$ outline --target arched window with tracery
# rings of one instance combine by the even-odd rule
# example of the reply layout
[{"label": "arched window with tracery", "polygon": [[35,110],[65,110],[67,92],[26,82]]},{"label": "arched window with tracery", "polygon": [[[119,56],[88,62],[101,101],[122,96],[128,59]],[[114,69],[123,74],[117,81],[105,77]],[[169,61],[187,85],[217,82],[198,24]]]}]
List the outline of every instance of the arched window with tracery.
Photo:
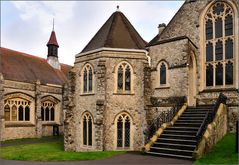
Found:
[{"label": "arched window with tracery", "polygon": [[93,121],[92,116],[88,113],[87,112],[83,115],[82,119],[83,127],[83,145],[88,146],[92,146],[92,138],[93,134],[92,133],[93,125]]},{"label": "arched window with tracery", "polygon": [[31,102],[27,100],[20,98],[12,98],[14,99],[10,99],[4,100],[4,115],[5,121],[30,121],[30,115],[31,111],[30,110],[30,106]]},{"label": "arched window with tracery", "polygon": [[122,63],[118,65],[117,70],[117,92],[130,92],[132,88],[132,70],[130,66],[127,62],[122,62]]},{"label": "arched window with tracery", "polygon": [[125,113],[120,114],[116,119],[117,131],[117,147],[120,148],[129,148],[131,143],[131,123],[132,123],[131,119],[129,115]]},{"label": "arched window with tracery", "polygon": [[159,86],[167,86],[168,84],[168,66],[166,62],[165,61],[161,61],[158,65],[158,80]]},{"label": "arched window with tracery", "polygon": [[92,93],[93,89],[93,69],[91,65],[87,64],[83,67],[83,93]]},{"label": "arched window with tracery", "polygon": [[55,121],[55,108],[56,104],[53,102],[49,100],[45,101],[44,100],[41,104],[41,117],[42,121]]},{"label": "arched window with tracery", "polygon": [[204,39],[205,51],[204,55],[205,63],[205,78],[206,82],[205,83],[206,87],[230,86],[234,85],[235,78],[234,74],[235,66],[235,56],[234,52],[235,36],[234,30],[235,20],[235,15],[233,9],[230,5],[223,1],[220,1],[213,4],[207,11],[204,18],[204,29],[205,41]]}]

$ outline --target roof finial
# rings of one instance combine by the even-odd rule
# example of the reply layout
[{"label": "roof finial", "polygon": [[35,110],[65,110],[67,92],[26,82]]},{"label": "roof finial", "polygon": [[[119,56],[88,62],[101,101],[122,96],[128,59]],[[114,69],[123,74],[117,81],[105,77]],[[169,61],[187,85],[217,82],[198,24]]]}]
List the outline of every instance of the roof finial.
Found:
[{"label": "roof finial", "polygon": [[117,10],[115,11],[120,11],[119,6],[118,4],[117,6]]},{"label": "roof finial", "polygon": [[54,17],[53,19],[53,32],[54,30]]}]

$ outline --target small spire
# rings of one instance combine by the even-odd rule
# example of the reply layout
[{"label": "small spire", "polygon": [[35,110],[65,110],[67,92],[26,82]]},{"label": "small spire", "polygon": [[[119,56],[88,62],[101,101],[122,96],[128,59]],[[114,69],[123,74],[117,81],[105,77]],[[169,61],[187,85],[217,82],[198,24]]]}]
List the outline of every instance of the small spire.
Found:
[{"label": "small spire", "polygon": [[51,31],[54,31],[54,17],[53,20],[53,30]]},{"label": "small spire", "polygon": [[118,4],[117,6],[117,10],[115,11],[120,11],[119,6]]}]

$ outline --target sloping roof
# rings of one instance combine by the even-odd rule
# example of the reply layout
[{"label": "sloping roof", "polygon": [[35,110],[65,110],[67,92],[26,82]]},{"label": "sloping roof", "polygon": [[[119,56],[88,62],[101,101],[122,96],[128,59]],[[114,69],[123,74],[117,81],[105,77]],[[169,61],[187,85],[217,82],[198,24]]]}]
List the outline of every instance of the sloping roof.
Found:
[{"label": "sloping roof", "polygon": [[52,31],[48,42],[47,45],[47,46],[50,45],[55,45],[59,47],[56,37],[55,31]]},{"label": "sloping roof", "polygon": [[158,34],[145,46],[148,47],[154,45],[159,39],[160,38],[160,34]]},{"label": "sloping roof", "polygon": [[45,59],[31,55],[16,51],[1,47],[0,48],[0,71],[3,75],[4,79],[9,80],[32,83],[37,82],[35,81],[40,80],[41,84],[52,84],[61,85],[67,81],[67,75],[70,70],[72,67],[68,65],[64,64],[61,64],[61,70],[59,70],[55,69],[48,64],[46,59]]},{"label": "sloping roof", "polygon": [[146,44],[146,43],[132,25],[122,12],[116,11],[110,17],[105,23],[99,30],[82,51],[81,53],[93,50],[104,47],[111,48],[115,48],[136,49],[144,49]]}]

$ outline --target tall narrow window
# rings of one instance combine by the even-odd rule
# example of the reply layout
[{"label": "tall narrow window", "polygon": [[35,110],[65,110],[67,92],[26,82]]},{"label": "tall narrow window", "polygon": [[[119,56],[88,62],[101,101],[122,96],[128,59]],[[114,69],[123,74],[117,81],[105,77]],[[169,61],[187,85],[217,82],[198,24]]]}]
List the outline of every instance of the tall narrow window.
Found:
[{"label": "tall narrow window", "polygon": [[167,85],[168,85],[168,81],[167,76],[168,78],[168,73],[167,69],[168,71],[168,66],[166,62],[164,61],[163,61],[159,63],[157,67],[158,73],[158,79],[159,87],[161,86],[163,87]]},{"label": "tall narrow window", "polygon": [[130,83],[131,79],[131,73],[130,68],[131,67],[127,66],[125,72],[125,90],[130,91],[131,87],[131,81]]},{"label": "tall narrow window", "polygon": [[54,121],[55,119],[55,109],[53,107],[50,109],[51,115],[50,114],[51,117],[51,121]]},{"label": "tall narrow window", "polygon": [[30,109],[27,105],[25,108],[25,121],[29,121],[30,119]]},{"label": "tall narrow window", "polygon": [[129,64],[125,62],[124,62],[120,64],[117,69],[117,91],[120,92],[128,92],[126,91],[130,92],[132,87],[131,86],[132,82],[131,81],[132,77],[131,68]]},{"label": "tall narrow window", "polygon": [[163,62],[160,67],[160,85],[165,85],[166,83],[166,75],[167,77],[166,72],[166,66]]},{"label": "tall narrow window", "polygon": [[208,65],[206,69],[206,86],[213,86],[213,65],[209,64]]},{"label": "tall narrow window", "polygon": [[233,35],[233,19],[232,15],[227,15],[225,19],[225,35],[228,36]]},{"label": "tall narrow window", "polygon": [[216,85],[223,85],[223,65],[220,63],[216,65]]},{"label": "tall narrow window", "polygon": [[41,107],[41,118],[43,122],[44,120],[44,109],[45,108]]},{"label": "tall narrow window", "polygon": [[49,107],[46,107],[45,112],[45,121],[49,121],[50,117],[50,115],[49,110],[50,112]]},{"label": "tall narrow window", "polygon": [[210,41],[206,46],[206,60],[207,62],[212,61],[213,61],[213,45]]},{"label": "tall narrow window", "polygon": [[93,137],[92,135],[93,123],[91,115],[89,113],[85,113],[83,116],[83,120],[82,118],[83,124],[83,145],[90,146],[92,146],[92,137]]},{"label": "tall narrow window", "polygon": [[[235,15],[231,6],[224,1],[218,1],[213,4],[208,10],[205,15],[204,20],[204,36],[205,40],[204,43],[205,47],[204,56],[205,62],[204,60],[205,71],[206,87],[215,88],[223,86],[228,87],[234,84],[234,79],[235,67],[233,67],[235,61],[235,57],[234,53],[235,53],[234,47],[235,35],[233,30],[236,28],[232,27],[235,25]],[[215,31],[212,30],[215,29]]]},{"label": "tall narrow window", "polygon": [[17,121],[17,107],[18,106],[14,105],[12,107],[12,121]]},{"label": "tall narrow window", "polygon": [[117,138],[116,140],[118,149],[119,148],[129,148],[131,143],[130,138],[131,140],[131,120],[128,114],[124,113],[123,113],[116,118],[117,130]]},{"label": "tall narrow window", "polygon": [[87,79],[87,71],[85,67],[84,74],[83,82],[84,86],[84,92],[87,92],[87,84],[88,86]]},{"label": "tall narrow window", "polygon": [[83,86],[83,93],[92,93],[93,91],[93,71],[92,67],[88,64],[86,64],[83,69],[83,84],[82,82]]},{"label": "tall narrow window", "polygon": [[23,121],[23,115],[24,117],[23,113],[24,115],[23,109],[22,105],[21,107],[20,105],[18,108],[18,119],[19,121]]},{"label": "tall narrow window", "polygon": [[226,84],[229,85],[233,84],[233,63],[232,62],[228,62],[226,65]]},{"label": "tall narrow window", "polygon": [[4,110],[5,121],[10,121],[10,106],[9,105],[5,105]]},{"label": "tall narrow window", "polygon": [[123,90],[123,68],[121,65],[118,70],[118,90]]}]

